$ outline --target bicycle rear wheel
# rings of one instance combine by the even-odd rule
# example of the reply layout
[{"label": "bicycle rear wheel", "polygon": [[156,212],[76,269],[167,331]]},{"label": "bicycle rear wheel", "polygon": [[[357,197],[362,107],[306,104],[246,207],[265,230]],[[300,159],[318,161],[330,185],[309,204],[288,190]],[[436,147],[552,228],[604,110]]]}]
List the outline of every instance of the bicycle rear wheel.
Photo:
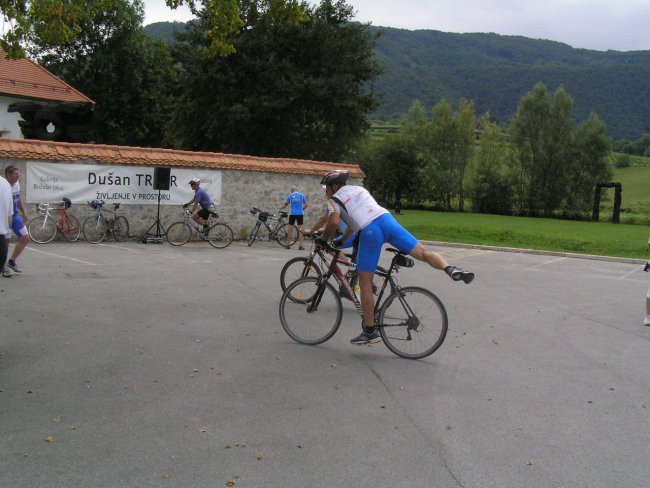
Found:
[{"label": "bicycle rear wheel", "polygon": [[[331,284],[327,282],[321,283],[318,277],[307,277],[297,280],[289,285],[281,298],[279,306],[280,319],[284,330],[293,340],[302,344],[311,345],[321,344],[331,338],[339,328],[342,318],[342,305],[341,300]],[[300,297],[298,302],[291,297]]]},{"label": "bicycle rear wheel", "polygon": [[301,278],[312,276],[320,277],[322,272],[317,264],[313,260],[308,257],[297,257],[289,260],[282,268],[280,276],[280,281],[283,292],[285,291],[288,285]]},{"label": "bicycle rear wheel", "polygon": [[190,240],[192,232],[190,225],[185,222],[177,222],[170,225],[167,230],[166,236],[168,241],[171,245],[178,246],[182,245],[186,243]]},{"label": "bicycle rear wheel", "polygon": [[38,215],[30,221],[28,228],[28,232],[32,240],[37,243],[42,244],[51,242],[54,238],[57,231],[56,224],[50,216],[44,215]]},{"label": "bicycle rear wheel", "polygon": [[105,239],[107,231],[107,226],[105,220],[98,214],[93,216],[89,217],[84,221],[83,228],[83,233],[86,240],[91,243],[96,244],[101,242]]},{"label": "bicycle rear wheel", "polygon": [[67,213],[64,219],[62,231],[63,236],[66,241],[71,242],[78,240],[81,232],[81,227],[79,221],[76,216]]},{"label": "bicycle rear wheel", "polygon": [[231,228],[226,224],[222,223],[217,223],[211,226],[207,234],[207,240],[213,247],[218,248],[224,248],[230,245],[233,239],[233,232]]},{"label": "bicycle rear wheel", "polygon": [[[287,224],[282,224],[278,229],[276,235],[275,233],[275,238],[278,244],[283,247],[286,247],[287,244],[288,228]],[[292,236],[290,241],[289,241],[288,245],[291,246],[298,240],[298,229],[294,226],[294,232],[292,232]]]},{"label": "bicycle rear wheel", "polygon": [[407,359],[420,359],[426,357],[436,351],[442,344],[446,336],[448,325],[447,313],[441,301],[432,293],[425,289],[418,287],[405,287],[398,290],[388,297],[380,309],[378,316],[378,322],[383,325],[380,328],[380,334],[384,343],[394,354]]},{"label": "bicycle rear wheel", "polygon": [[116,241],[121,242],[127,240],[129,236],[129,222],[125,217],[121,216],[116,216],[113,222],[113,236]]}]

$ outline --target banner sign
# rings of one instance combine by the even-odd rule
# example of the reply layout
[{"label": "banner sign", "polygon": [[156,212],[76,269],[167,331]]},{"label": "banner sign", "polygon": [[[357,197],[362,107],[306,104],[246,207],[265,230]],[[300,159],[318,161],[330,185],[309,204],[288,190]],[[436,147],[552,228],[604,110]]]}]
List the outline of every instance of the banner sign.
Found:
[{"label": "banner sign", "polygon": [[110,203],[137,204],[157,204],[160,194],[160,205],[176,205],[188,202],[195,195],[188,182],[193,178],[200,178],[202,187],[207,191],[216,206],[221,202],[222,171],[214,170],[200,170],[171,167],[170,191],[153,190],[154,166],[98,165],[35,162],[26,162],[26,179],[25,198],[28,203],[56,202],[67,196],[73,203],[81,204],[97,199]]}]

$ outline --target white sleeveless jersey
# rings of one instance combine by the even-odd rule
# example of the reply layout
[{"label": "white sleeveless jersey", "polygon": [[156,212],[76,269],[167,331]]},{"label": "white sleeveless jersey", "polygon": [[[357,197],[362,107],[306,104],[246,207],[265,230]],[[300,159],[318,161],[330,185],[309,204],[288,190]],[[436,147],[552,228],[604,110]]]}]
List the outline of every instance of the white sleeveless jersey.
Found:
[{"label": "white sleeveless jersey", "polygon": [[340,188],[333,196],[330,200],[330,204],[340,213],[341,219],[356,232],[360,231],[380,216],[390,212],[379,205],[368,191],[361,186],[347,185]]}]

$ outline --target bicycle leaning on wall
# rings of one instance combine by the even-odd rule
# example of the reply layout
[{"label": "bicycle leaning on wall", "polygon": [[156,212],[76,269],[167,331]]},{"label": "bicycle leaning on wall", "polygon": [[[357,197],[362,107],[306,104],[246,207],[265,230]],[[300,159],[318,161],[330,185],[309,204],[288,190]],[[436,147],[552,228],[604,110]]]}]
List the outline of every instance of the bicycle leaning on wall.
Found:
[{"label": "bicycle leaning on wall", "polygon": [[[288,216],[288,212],[280,212],[280,216],[278,217],[268,212],[263,211],[256,207],[252,207],[249,212],[253,215],[257,215],[257,219],[252,229],[248,239],[248,246],[250,247],[256,239],[265,240],[263,225],[268,232],[268,241],[275,239],[280,246],[286,247],[287,243],[288,227],[285,220]],[[295,238],[293,236],[288,246],[293,245],[298,239],[298,233],[296,233]],[[267,222],[270,220],[277,220],[274,228]]]},{"label": "bicycle leaning on wall", "polygon": [[[64,197],[61,203],[57,203],[54,207],[47,203],[40,203],[38,206],[38,215],[31,220],[28,225],[28,231],[31,239],[37,243],[42,244],[51,242],[55,237],[57,232],[61,233],[66,241],[71,242],[76,241],[79,237],[81,229],[78,219],[68,211],[72,204],[70,200]],[[55,216],[53,212],[58,212],[60,216]]]},{"label": "bicycle leaning on wall", "polygon": [[123,216],[117,215],[117,211],[120,207],[120,203],[113,203],[114,209],[113,211],[102,208],[106,203],[102,200],[95,200],[86,203],[96,210],[96,214],[89,217],[84,221],[83,228],[83,233],[86,240],[91,243],[96,244],[102,242],[111,234],[116,241],[125,241],[129,236],[129,221]]}]

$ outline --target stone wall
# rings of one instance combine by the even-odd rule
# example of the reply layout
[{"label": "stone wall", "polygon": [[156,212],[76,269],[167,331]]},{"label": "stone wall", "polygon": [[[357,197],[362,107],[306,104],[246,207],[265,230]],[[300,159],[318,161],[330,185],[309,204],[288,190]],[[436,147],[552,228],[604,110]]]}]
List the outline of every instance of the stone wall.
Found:
[{"label": "stone wall", "polygon": [[[233,170],[220,170],[222,174],[222,191],[221,204],[216,207],[222,221],[227,222],[233,229],[236,239],[246,238],[257,218],[250,214],[249,209],[253,206],[272,213],[277,213],[290,193],[291,186],[295,186],[307,196],[309,205],[305,212],[304,224],[308,228],[321,216],[325,202],[325,193],[320,184],[321,175],[312,175]],[[158,207],[154,205],[134,205],[122,204],[118,212],[129,220],[131,237],[136,239],[144,234],[156,222]],[[170,224],[183,218],[182,207],[173,205],[160,205],[160,220],[164,229]],[[24,202],[26,183],[25,179],[26,169],[26,160],[3,158],[0,162],[0,167],[4,176],[4,169],[11,164],[21,168],[21,178],[20,183]],[[82,223],[89,216],[93,214],[93,210],[84,203],[74,201],[71,211]],[[37,203],[29,203],[27,209],[29,218],[36,216]],[[362,180],[351,178],[349,182],[353,184],[361,184]],[[107,209],[112,209],[112,205],[107,205]],[[156,233],[155,227],[150,232]],[[94,164],[93,160],[87,163]]]}]

